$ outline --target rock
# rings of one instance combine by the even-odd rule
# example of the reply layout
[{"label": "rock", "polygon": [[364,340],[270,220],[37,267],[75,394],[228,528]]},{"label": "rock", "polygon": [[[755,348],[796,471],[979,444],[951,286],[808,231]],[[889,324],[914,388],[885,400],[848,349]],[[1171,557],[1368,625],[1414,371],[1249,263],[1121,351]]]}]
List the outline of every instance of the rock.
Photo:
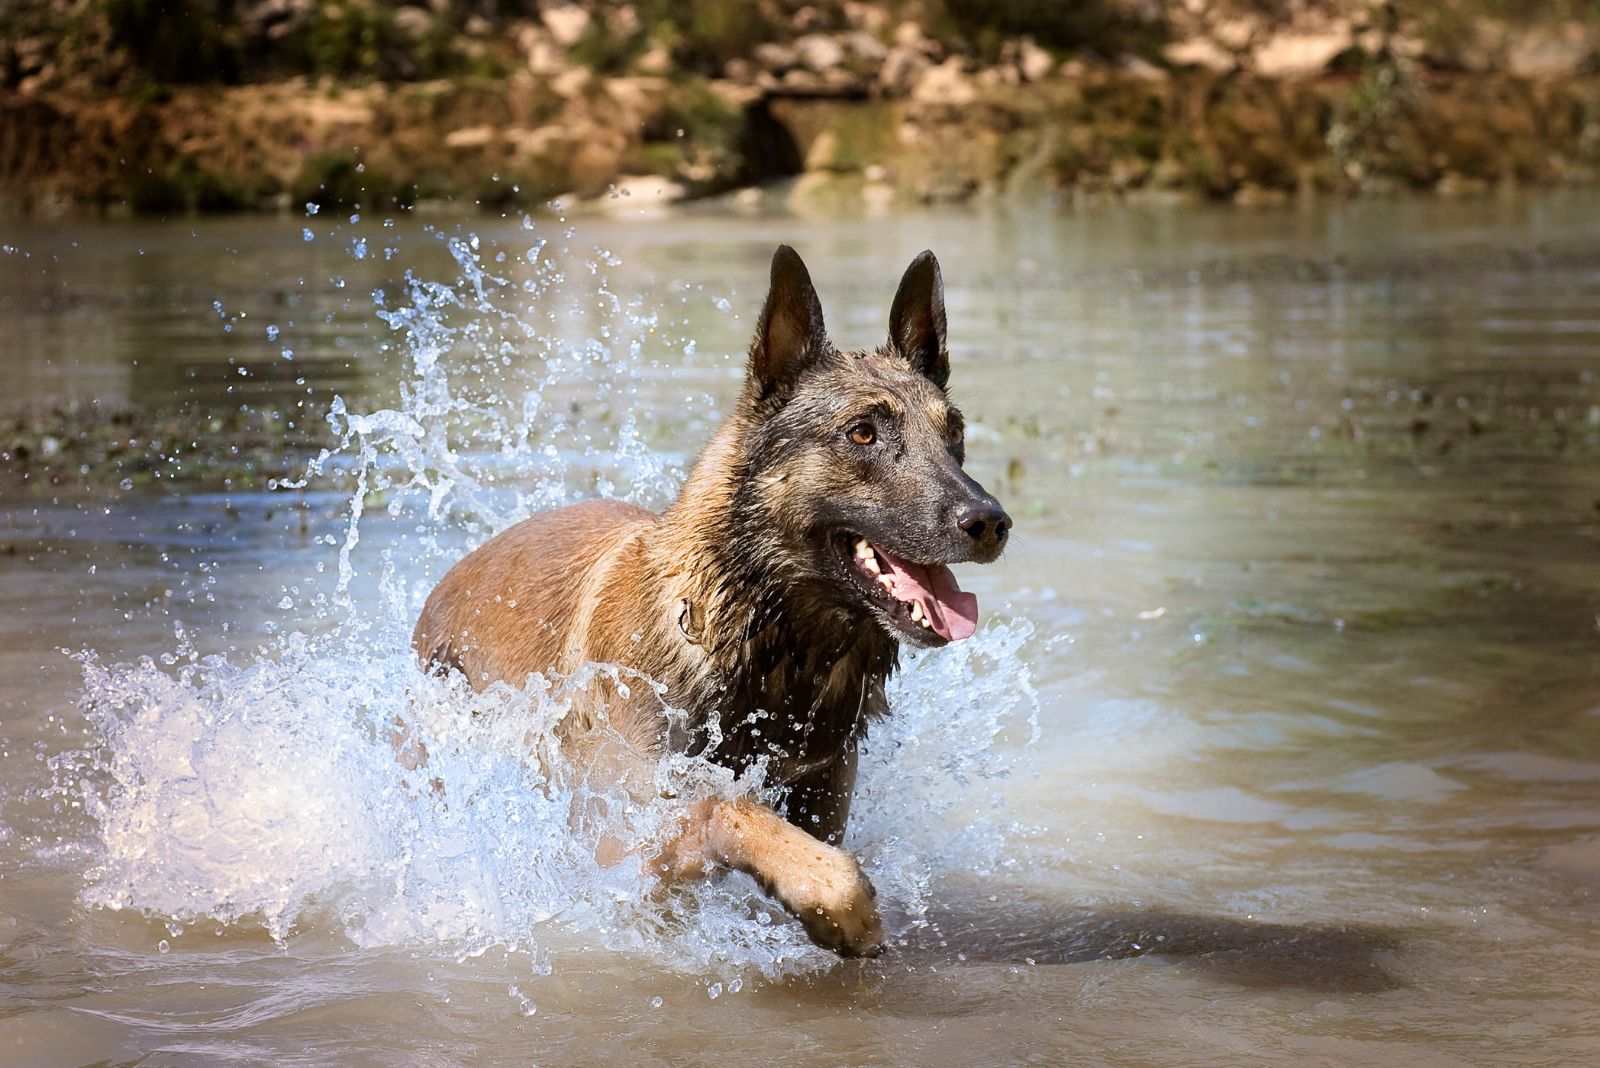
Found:
[{"label": "rock", "polygon": [[1234,194],[1233,201],[1236,205],[1248,207],[1274,206],[1287,203],[1290,197],[1287,190],[1263,187],[1256,184],[1247,182],[1241,185]]},{"label": "rock", "polygon": [[570,65],[566,49],[556,43],[549,31],[543,26],[528,23],[520,26],[516,32],[515,39],[529,71],[536,74],[552,75],[567,69]]},{"label": "rock", "polygon": [[642,22],[636,8],[631,5],[626,4],[604,8],[607,34],[614,40],[626,40],[640,33],[643,28]]},{"label": "rock", "polygon": [[840,147],[840,139],[834,130],[829,129],[824,131],[815,138],[805,154],[804,166],[807,171],[835,170]]},{"label": "rock", "polygon": [[1596,43],[1578,22],[1568,22],[1556,27],[1536,27],[1519,36],[1512,44],[1507,57],[1507,67],[1512,74],[1522,77],[1543,78],[1573,74],[1596,53]]},{"label": "rock", "polygon": [[1347,24],[1321,33],[1286,33],[1271,36],[1254,50],[1253,66],[1261,74],[1270,77],[1302,77],[1322,72],[1333,58],[1355,46],[1355,36]]},{"label": "rock", "polygon": [[911,98],[918,103],[960,106],[972,103],[978,96],[977,88],[964,70],[962,60],[958,57],[952,57],[942,64],[928,68],[916,79],[911,92]]},{"label": "rock", "polygon": [[398,9],[393,14],[393,25],[405,39],[414,43],[421,41],[433,29],[434,19],[430,13],[419,7],[407,5]]},{"label": "rock", "polygon": [[908,95],[918,80],[931,66],[931,62],[921,50],[911,46],[899,44],[890,49],[879,67],[878,76],[879,85],[887,94],[900,96]]},{"label": "rock", "polygon": [[861,190],[863,205],[869,214],[885,214],[893,205],[897,196],[895,188],[886,182],[878,181],[868,181]]},{"label": "rock", "polygon": [[858,30],[844,35],[841,39],[848,53],[852,56],[873,63],[881,62],[887,55],[888,49],[879,39],[870,33]]},{"label": "rock", "polygon": [[1170,64],[1180,67],[1198,67],[1221,73],[1233,70],[1237,65],[1236,55],[1208,37],[1197,37],[1171,44],[1163,48],[1163,56]]},{"label": "rock", "polygon": [[807,5],[796,9],[791,17],[791,23],[795,29],[803,33],[812,32],[822,29],[829,20],[816,6]]},{"label": "rock", "polygon": [[842,8],[847,25],[871,34],[877,34],[887,26],[888,14],[884,7],[878,4],[864,3],[857,0],[846,0]]},{"label": "rock", "polygon": [[489,144],[495,137],[495,128],[488,125],[481,125],[453,130],[446,134],[443,140],[447,147],[464,149],[481,148]]},{"label": "rock", "polygon": [[1225,49],[1237,52],[1247,49],[1258,34],[1258,24],[1254,19],[1241,17],[1218,20],[1211,25],[1210,37]]},{"label": "rock", "polygon": [[1140,80],[1154,82],[1163,82],[1168,80],[1170,76],[1167,71],[1138,56],[1129,55],[1124,57],[1119,65],[1124,73]]},{"label": "rock", "polygon": [[634,64],[634,69],[640,73],[658,75],[667,75],[672,71],[673,61],[669,50],[664,47],[658,45],[651,48],[638,58]]},{"label": "rock", "polygon": [[1397,33],[1390,36],[1387,40],[1388,49],[1393,55],[1408,59],[1419,59],[1427,50],[1426,42],[1418,36]]},{"label": "rock", "polygon": [[756,66],[747,59],[741,57],[729,60],[725,65],[723,71],[723,77],[728,80],[746,86],[754,81],[758,73]]},{"label": "rock", "polygon": [[587,68],[575,67],[559,74],[551,80],[550,87],[555,94],[564,99],[574,99],[584,94],[593,79],[591,73]]},{"label": "rock", "polygon": [[1463,197],[1480,196],[1491,191],[1491,184],[1483,178],[1466,176],[1453,172],[1445,172],[1434,185],[1435,194],[1445,197]]},{"label": "rock", "polygon": [[1018,46],[1017,67],[1023,79],[1030,82],[1038,81],[1047,77],[1055,70],[1056,62],[1053,56],[1045,49],[1041,47],[1030,37],[1023,37]]},{"label": "rock", "polygon": [[789,70],[778,80],[778,85],[784,92],[795,95],[813,95],[825,92],[827,87],[822,76],[806,68],[797,67]]},{"label": "rock", "polygon": [[569,162],[570,177],[575,190],[579,195],[598,194],[615,181],[627,146],[624,138],[615,132],[592,126],[573,130],[573,141],[576,147]]},{"label": "rock", "polygon": [[559,46],[569,49],[577,43],[588,29],[591,19],[588,11],[574,3],[557,3],[544,7],[540,14],[541,19],[555,41]]},{"label": "rock", "polygon": [[659,215],[670,205],[686,198],[688,192],[682,184],[654,175],[618,177],[611,190],[586,205],[608,215],[621,216]]},{"label": "rock", "polygon": [[919,23],[911,20],[906,20],[897,25],[893,34],[894,43],[898,46],[913,48],[925,52],[929,50],[930,44]]},{"label": "rock", "polygon": [[845,48],[834,38],[826,34],[815,33],[802,36],[794,42],[794,49],[800,63],[814,72],[823,73],[838,67],[843,63],[846,57]]},{"label": "rock", "polygon": [[800,61],[796,49],[784,44],[773,42],[764,42],[755,46],[752,52],[752,58],[762,69],[777,74],[781,74],[799,65]]},{"label": "rock", "polygon": [[530,127],[510,127],[502,130],[502,136],[511,147],[515,155],[526,157],[538,157],[567,138],[566,128],[558,124],[548,124],[536,128]]}]

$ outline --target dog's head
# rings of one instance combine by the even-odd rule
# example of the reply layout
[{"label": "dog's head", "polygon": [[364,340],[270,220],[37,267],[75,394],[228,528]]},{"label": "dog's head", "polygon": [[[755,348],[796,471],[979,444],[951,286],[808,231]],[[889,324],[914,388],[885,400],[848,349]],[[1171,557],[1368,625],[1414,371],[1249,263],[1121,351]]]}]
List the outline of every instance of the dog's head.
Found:
[{"label": "dog's head", "polygon": [[818,299],[805,266],[793,249],[781,245],[772,261],[771,284],[752,345],[742,406],[740,510],[762,526],[763,540],[786,577],[850,610],[870,614],[893,636],[916,645],[937,646],[972,635],[977,621],[976,597],[959,589],[948,564],[995,561],[1007,544],[1012,522],[997,500],[964,471],[963,417],[945,392],[949,374],[942,278],[936,258],[925,251],[907,269],[892,304],[887,342],[873,350],[841,352],[828,340]]}]

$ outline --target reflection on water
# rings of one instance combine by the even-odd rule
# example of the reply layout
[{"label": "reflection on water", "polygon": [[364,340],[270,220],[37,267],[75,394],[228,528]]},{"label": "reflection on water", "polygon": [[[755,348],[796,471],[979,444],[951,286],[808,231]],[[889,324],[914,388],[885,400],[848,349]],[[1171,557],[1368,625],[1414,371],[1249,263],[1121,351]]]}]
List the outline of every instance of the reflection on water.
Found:
[{"label": "reflection on water", "polygon": [[[730,395],[773,243],[788,239],[805,253],[841,344],[876,340],[899,267],[925,245],[945,262],[957,396],[969,415],[972,465],[1019,519],[1017,541],[1003,565],[962,576],[1001,627],[970,677],[934,656],[907,676],[904,729],[889,735],[859,829],[904,938],[881,962],[748,968],[704,938],[643,947],[639,917],[542,918],[536,842],[511,769],[475,768],[489,803],[457,828],[386,810],[364,823],[440,866],[435,885],[407,858],[354,850],[315,805],[220,792],[192,803],[299,835],[285,880],[360,857],[370,872],[405,873],[408,890],[311,893],[280,946],[256,924],[159,910],[223,885],[170,886],[131,909],[94,908],[85,875],[106,861],[101,828],[59,779],[60,756],[94,741],[73,701],[79,672],[57,649],[95,648],[108,664],[181,646],[251,664],[250,651],[284,633],[325,634],[310,608],[335,580],[343,498],[313,494],[299,511],[274,494],[53,488],[9,500],[0,519],[0,703],[0,1041],[17,1061],[335,1059],[358,1047],[379,1060],[801,1059],[906,1063],[1499,1063],[1534,1052],[1550,1063],[1588,1063],[1600,1049],[1592,1003],[1600,817],[1600,210],[1593,194],[1502,201],[1353,204],[1277,210],[911,215],[865,221],[687,215],[644,225],[475,225],[511,283],[539,275],[536,240],[569,295],[605,277],[619,303],[592,307],[535,286],[515,318],[574,353],[588,340],[641,346],[609,400],[581,361],[552,377],[506,321],[451,357],[464,380],[518,399],[537,386],[552,424],[594,437],[555,468],[498,467],[488,429],[461,456],[490,494],[523,494],[624,434],[626,419],[669,466],[691,452]],[[256,219],[17,230],[0,259],[8,406],[86,400],[170,408],[198,421],[248,403],[319,421],[336,392],[357,412],[399,404],[412,379],[408,350],[373,313],[373,289],[393,308],[407,281],[454,275],[445,239],[409,222]],[[305,693],[293,655],[256,700],[229,689],[255,732],[194,734],[201,790],[220,790],[203,761],[284,772],[235,778],[248,789],[292,781],[297,761],[336,757],[362,744],[330,696],[325,717],[271,695]],[[473,536],[440,521],[438,560],[413,553],[418,517],[371,500],[353,600],[375,612],[385,548],[405,598]],[[481,916],[499,908],[500,939],[423,934],[441,904],[427,889],[494,861]],[[1021,665],[1038,696],[1037,737],[1003,704]],[[167,764],[144,767],[173,785],[150,810],[169,821],[182,812],[184,779]],[[228,918],[283,889],[255,887],[208,911]],[[388,796],[358,777],[339,779],[344,801]],[[390,649],[371,657],[373,700],[388,699],[382,678]],[[148,871],[183,838],[149,837]],[[182,872],[241,871],[208,854]],[[745,908],[737,884],[706,908]],[[407,937],[368,937],[385,920]]]}]

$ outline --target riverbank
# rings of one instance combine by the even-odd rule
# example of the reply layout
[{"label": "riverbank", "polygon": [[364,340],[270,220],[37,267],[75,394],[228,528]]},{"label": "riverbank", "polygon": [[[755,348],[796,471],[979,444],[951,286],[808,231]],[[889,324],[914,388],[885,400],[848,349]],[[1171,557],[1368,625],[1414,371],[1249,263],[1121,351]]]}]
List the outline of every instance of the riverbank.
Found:
[{"label": "riverbank", "polygon": [[[1143,23],[1129,16],[1071,39],[1008,33],[1024,23],[972,28],[931,19],[896,21],[893,4],[818,5],[805,22],[691,34],[613,5],[552,5],[539,17],[452,29],[433,52],[377,50],[370,69],[300,60],[301,75],[273,68],[202,77],[108,48],[105,70],[74,77],[40,39],[18,35],[0,53],[0,212],[15,215],[87,211],[160,215],[237,210],[303,210],[304,205],[406,208],[441,203],[498,211],[588,201],[607,211],[783,184],[781,197],[834,209],[1001,198],[1188,197],[1255,202],[1308,194],[1361,195],[1420,189],[1461,196],[1509,184],[1595,183],[1600,171],[1600,39],[1587,21],[1515,25],[1465,13],[1443,25],[1384,4],[1322,3],[1273,19],[1218,3],[1175,5]],[[392,23],[421,25],[420,9],[383,7]]]}]

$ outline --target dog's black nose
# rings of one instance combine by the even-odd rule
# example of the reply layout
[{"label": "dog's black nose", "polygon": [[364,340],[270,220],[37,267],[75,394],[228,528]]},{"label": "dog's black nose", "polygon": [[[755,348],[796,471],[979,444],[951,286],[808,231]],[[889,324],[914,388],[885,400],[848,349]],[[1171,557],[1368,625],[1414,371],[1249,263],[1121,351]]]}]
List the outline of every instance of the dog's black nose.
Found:
[{"label": "dog's black nose", "polygon": [[998,503],[991,500],[969,504],[960,510],[956,518],[957,526],[974,541],[979,557],[997,552],[1003,547],[1012,523],[1011,519]]}]

